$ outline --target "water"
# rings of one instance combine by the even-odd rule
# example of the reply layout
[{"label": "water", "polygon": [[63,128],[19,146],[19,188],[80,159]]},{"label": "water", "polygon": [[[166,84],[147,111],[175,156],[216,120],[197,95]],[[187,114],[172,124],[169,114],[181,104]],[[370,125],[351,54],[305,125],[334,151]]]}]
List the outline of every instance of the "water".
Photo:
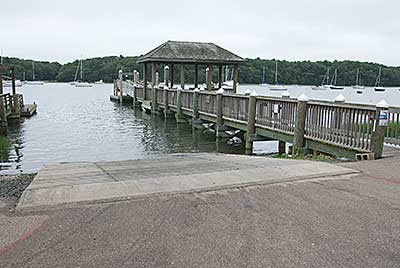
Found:
[{"label": "water", "polygon": [[[173,119],[165,120],[161,117],[152,118],[138,109],[119,105],[108,100],[112,90],[112,84],[96,85],[91,88],[76,88],[68,84],[50,83],[43,86],[25,86],[19,90],[24,96],[25,102],[30,103],[35,101],[38,105],[38,114],[28,119],[24,119],[21,124],[10,126],[8,137],[11,142],[8,160],[0,164],[0,174],[7,174],[19,172],[34,172],[41,168],[43,164],[59,162],[84,161],[119,160],[145,158],[154,155],[184,152],[211,152],[244,153],[244,146],[233,146],[222,143],[216,144],[214,134],[204,131],[194,132],[189,124],[183,124],[177,125]],[[291,86],[288,91],[294,98],[305,92],[311,99],[333,100],[340,92],[350,102],[375,104],[384,98],[391,105],[400,106],[400,91],[396,89],[389,89],[384,93],[376,93],[371,89],[366,89],[364,95],[357,95],[354,89],[348,88],[343,91],[313,91],[310,87],[296,86]],[[277,142],[256,142],[254,151],[259,154],[277,152]],[[254,85],[241,85],[238,92],[243,92],[247,89],[255,90],[261,95],[280,96],[283,92],[272,92],[264,88]]]}]

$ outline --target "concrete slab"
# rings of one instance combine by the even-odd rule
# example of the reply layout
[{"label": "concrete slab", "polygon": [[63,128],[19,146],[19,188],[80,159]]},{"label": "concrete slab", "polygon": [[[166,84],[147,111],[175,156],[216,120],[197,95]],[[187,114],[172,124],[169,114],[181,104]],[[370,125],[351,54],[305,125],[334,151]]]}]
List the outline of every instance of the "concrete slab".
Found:
[{"label": "concrete slab", "polygon": [[148,159],[113,162],[85,163],[68,163],[51,165],[44,167],[23,194],[17,207],[18,210],[25,210],[46,209],[62,205],[75,205],[85,203],[110,202],[135,198],[141,198],[151,195],[197,192],[256,185],[286,182],[316,178],[330,177],[357,173],[357,171],[344,167],[340,167],[325,163],[317,162],[289,160],[250,156],[215,154],[177,154]]}]

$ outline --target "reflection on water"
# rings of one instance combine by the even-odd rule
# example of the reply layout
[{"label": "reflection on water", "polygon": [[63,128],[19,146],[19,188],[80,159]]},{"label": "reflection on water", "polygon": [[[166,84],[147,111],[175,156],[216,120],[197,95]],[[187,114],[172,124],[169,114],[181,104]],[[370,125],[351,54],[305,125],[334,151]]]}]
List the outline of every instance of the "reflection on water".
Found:
[{"label": "reflection on water", "polygon": [[[123,106],[109,101],[109,95],[112,91],[112,85],[97,85],[92,88],[76,88],[66,84],[58,84],[54,83],[41,86],[25,86],[21,90],[27,103],[35,101],[38,105],[38,114],[31,118],[25,119],[19,124],[10,125],[8,137],[11,143],[8,161],[1,163],[1,173],[28,172],[37,171],[43,164],[59,162],[84,161],[119,160],[145,158],[152,155],[187,152],[221,152],[243,154],[244,150],[243,146],[234,146],[223,143],[216,143],[214,134],[206,131],[198,130],[192,130],[191,124],[177,124],[174,119],[165,120],[162,116],[152,117],[138,109],[127,106]],[[268,145],[274,151],[276,146]]]}]

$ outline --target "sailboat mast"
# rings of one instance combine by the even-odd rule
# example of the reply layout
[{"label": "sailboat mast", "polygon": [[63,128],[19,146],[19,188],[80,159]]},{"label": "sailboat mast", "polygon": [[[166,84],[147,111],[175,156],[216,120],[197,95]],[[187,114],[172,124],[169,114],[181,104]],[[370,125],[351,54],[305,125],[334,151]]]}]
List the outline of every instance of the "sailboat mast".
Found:
[{"label": "sailboat mast", "polygon": [[276,64],[275,68],[276,66],[275,71],[275,84],[277,84],[278,78],[278,62],[276,62]]},{"label": "sailboat mast", "polygon": [[34,61],[32,61],[32,81],[35,81],[35,74],[34,65]]},{"label": "sailboat mast", "polygon": [[82,58],[80,62],[81,64],[80,65],[81,69],[80,76],[80,80],[83,81],[83,65]]},{"label": "sailboat mast", "polygon": [[356,84],[354,85],[359,85],[359,73],[360,69],[358,67],[356,77]]}]

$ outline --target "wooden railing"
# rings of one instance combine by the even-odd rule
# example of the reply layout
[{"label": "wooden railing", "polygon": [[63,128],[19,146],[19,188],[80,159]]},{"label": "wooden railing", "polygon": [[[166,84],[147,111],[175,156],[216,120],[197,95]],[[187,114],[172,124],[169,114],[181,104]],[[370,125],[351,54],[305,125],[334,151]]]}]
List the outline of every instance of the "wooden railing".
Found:
[{"label": "wooden railing", "polygon": [[348,105],[342,105],[322,103],[309,103],[307,106],[306,125],[305,132],[306,137],[334,144],[367,151],[371,150],[371,136],[375,119],[375,108],[360,107]]},{"label": "wooden railing", "polygon": [[256,124],[270,129],[282,131],[293,134],[295,129],[296,113],[297,105],[297,101],[293,100],[267,99],[269,98],[258,98],[256,104]]},{"label": "wooden railing", "polygon": [[9,114],[11,111],[13,103],[13,99],[11,95],[9,94],[11,93],[4,93],[6,94],[2,94],[2,98],[5,112],[7,113],[5,114]]},{"label": "wooden railing", "polygon": [[[251,97],[242,95],[223,94],[221,98],[217,98],[217,92],[199,91],[196,99],[192,90],[180,90],[180,105],[178,105],[178,91],[174,89],[154,89],[157,94],[156,102],[160,104],[165,104],[165,90],[167,90],[168,100],[168,107],[172,107],[176,110],[183,109],[192,113],[186,114],[200,114],[215,117],[220,120],[230,120],[245,125],[250,122],[251,112],[250,103],[255,103],[254,123],[255,127],[279,133],[288,137],[295,137],[299,127],[296,127],[299,122],[299,101],[287,98],[255,97],[255,102],[250,102]],[[315,141],[325,145],[329,145],[361,152],[373,152],[373,137],[377,124],[377,108],[373,106],[315,101],[307,101],[304,108],[303,119],[303,134],[304,139]],[[389,122],[386,132],[386,141],[395,144],[400,144],[400,109],[389,109]],[[123,91],[129,94],[135,94],[136,99],[144,99],[143,88],[139,87],[132,92]],[[147,89],[146,99],[151,99],[152,89]],[[9,97],[5,95],[3,99],[7,101]],[[223,107],[218,109],[219,105]]]}]

